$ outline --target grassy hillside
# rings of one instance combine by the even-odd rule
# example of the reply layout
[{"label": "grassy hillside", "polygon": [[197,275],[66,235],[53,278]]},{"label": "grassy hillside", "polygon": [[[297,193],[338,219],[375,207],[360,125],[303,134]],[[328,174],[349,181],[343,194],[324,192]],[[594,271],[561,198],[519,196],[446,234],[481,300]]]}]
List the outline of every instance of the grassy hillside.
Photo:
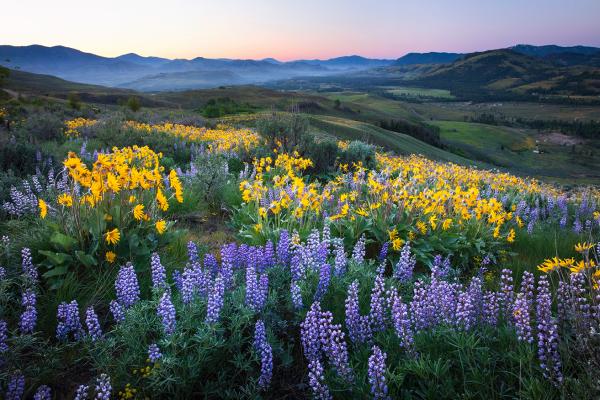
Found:
[{"label": "grassy hillside", "polygon": [[581,140],[556,133],[539,134],[531,130],[464,122],[448,121],[435,121],[431,123],[439,127],[442,141],[456,152],[467,158],[478,160],[519,173],[565,183],[600,183],[600,160],[589,151],[589,144]]}]

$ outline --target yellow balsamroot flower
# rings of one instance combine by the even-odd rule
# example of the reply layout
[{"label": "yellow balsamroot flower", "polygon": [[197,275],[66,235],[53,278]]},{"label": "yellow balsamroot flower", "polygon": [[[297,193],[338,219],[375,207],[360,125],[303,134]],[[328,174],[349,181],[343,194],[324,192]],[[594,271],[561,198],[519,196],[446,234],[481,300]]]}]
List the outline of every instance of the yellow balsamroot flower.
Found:
[{"label": "yellow balsamroot flower", "polygon": [[592,274],[593,286],[596,290],[600,288],[600,269],[598,269]]},{"label": "yellow balsamroot flower", "polygon": [[433,231],[434,230],[435,230],[437,226],[437,218],[435,214],[429,218],[429,223]]},{"label": "yellow balsamroot flower", "polygon": [[115,253],[111,251],[107,251],[105,254],[105,258],[107,262],[112,263],[110,264],[114,263],[115,259],[116,259],[116,255]]},{"label": "yellow balsamroot flower", "polygon": [[267,215],[267,211],[264,207],[260,207],[259,210],[259,216],[263,217],[264,219]]},{"label": "yellow balsamroot flower", "polygon": [[38,198],[38,207],[40,211],[40,217],[43,219],[45,219],[47,215],[48,208],[46,202],[40,198],[39,200]]},{"label": "yellow balsamroot flower", "polygon": [[580,253],[584,253],[588,251],[595,246],[593,245],[595,244],[584,242],[582,243],[577,243],[575,246],[575,251]]},{"label": "yellow balsamroot flower", "polygon": [[512,228],[511,228],[507,237],[507,242],[509,243],[513,243],[515,239],[515,230]]},{"label": "yellow balsamroot flower", "polygon": [[253,227],[255,231],[256,232],[258,233],[262,231],[262,224],[258,223],[253,226]]},{"label": "yellow balsamroot flower", "polygon": [[107,244],[111,244],[113,245],[118,243],[120,239],[120,233],[118,228],[114,228],[114,229],[105,233],[105,239],[107,243]]},{"label": "yellow balsamroot flower", "polygon": [[163,211],[167,211],[169,207],[169,205],[166,197],[160,188],[158,188],[157,191],[156,196],[156,200],[158,204],[160,209]]},{"label": "yellow balsamroot flower", "polygon": [[404,243],[404,241],[403,240],[399,238],[396,238],[391,241],[393,250],[398,251],[401,249]]},{"label": "yellow balsamroot flower", "polygon": [[59,204],[64,206],[67,207],[72,207],[73,203],[73,199],[71,195],[67,193],[62,193],[64,194],[59,195],[58,200],[57,200]]},{"label": "yellow balsamroot flower", "polygon": [[444,231],[449,229],[451,227],[452,223],[453,222],[451,218],[448,218],[443,221],[442,228]]},{"label": "yellow balsamroot flower", "polygon": [[165,221],[161,219],[155,223],[155,227],[157,232],[162,235],[166,230],[166,227],[167,225]]},{"label": "yellow balsamroot flower", "polygon": [[144,210],[144,205],[142,204],[137,204],[133,209],[133,214],[135,219],[139,221],[143,219],[144,219],[145,215]]},{"label": "yellow balsamroot flower", "polygon": [[135,202],[136,200],[136,196],[132,195],[131,194],[128,200],[129,204],[131,204]]},{"label": "yellow balsamroot flower", "polygon": [[176,199],[179,203],[183,203],[183,190],[181,182],[179,179],[175,170],[171,170],[169,176],[169,181],[171,186],[174,190]]}]

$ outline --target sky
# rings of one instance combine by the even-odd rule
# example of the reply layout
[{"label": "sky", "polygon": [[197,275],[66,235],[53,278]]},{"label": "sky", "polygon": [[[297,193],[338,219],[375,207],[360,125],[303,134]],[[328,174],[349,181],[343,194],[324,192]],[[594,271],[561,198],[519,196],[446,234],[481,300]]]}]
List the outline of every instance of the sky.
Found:
[{"label": "sky", "polygon": [[199,56],[211,58],[258,58],[273,57],[283,60],[333,57],[354,54],[377,58],[397,58],[409,52],[443,51],[454,52],[467,52],[505,47],[521,43],[600,46],[600,0],[288,0],[48,0],[6,0],[0,7],[0,44],[20,45],[39,44],[50,46],[62,45],[109,57],[131,52],[171,58],[191,58]]}]

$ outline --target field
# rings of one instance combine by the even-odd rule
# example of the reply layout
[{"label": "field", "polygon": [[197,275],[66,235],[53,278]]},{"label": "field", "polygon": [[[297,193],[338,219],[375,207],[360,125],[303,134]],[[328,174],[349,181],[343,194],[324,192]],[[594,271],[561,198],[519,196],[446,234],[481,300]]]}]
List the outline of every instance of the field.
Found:
[{"label": "field", "polygon": [[[44,76],[35,78],[13,75],[0,108],[0,389],[5,398],[78,398],[359,399],[598,398],[600,308],[598,244],[600,231],[599,166],[594,139],[555,131],[471,122],[479,115],[500,109],[498,115],[595,119],[597,110],[527,103],[471,104],[452,102],[443,91],[401,88],[394,94],[427,97],[422,103],[382,97],[380,90],[321,93],[306,91],[285,92],[250,86],[148,94],[71,83]],[[411,135],[381,128],[381,122],[399,120],[414,128]],[[438,147],[416,138],[418,127],[440,135]]]},{"label": "field", "polygon": [[584,152],[585,147],[583,141],[571,140],[567,137],[560,141],[553,140],[551,134],[540,134],[531,130],[464,122],[444,121],[432,121],[433,125],[440,127],[442,140],[454,151],[468,158],[477,160],[522,174],[543,178],[550,181],[598,183],[600,177],[597,173],[598,167],[598,160]]},{"label": "field", "polygon": [[429,98],[454,99],[455,97],[448,90],[440,89],[421,88],[413,87],[387,87],[385,91],[396,96],[402,96],[410,98]]}]

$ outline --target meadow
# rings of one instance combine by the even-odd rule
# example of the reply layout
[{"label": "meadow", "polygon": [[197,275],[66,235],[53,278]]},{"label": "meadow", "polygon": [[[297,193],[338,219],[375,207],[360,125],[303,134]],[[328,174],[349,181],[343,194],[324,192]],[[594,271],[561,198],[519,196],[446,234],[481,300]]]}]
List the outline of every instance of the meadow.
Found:
[{"label": "meadow", "polygon": [[[595,398],[599,396],[600,289],[599,248],[600,213],[597,190],[592,185],[570,189],[494,169],[463,156],[359,119],[353,121],[341,116],[270,111],[211,119],[192,109],[118,107],[64,102],[12,100],[0,107],[1,206],[0,235],[0,389],[5,399],[262,398],[364,399]],[[506,163],[532,147],[531,134],[501,127],[484,128],[473,123],[436,122],[445,141],[464,144],[463,149],[506,146]],[[370,98],[363,95],[342,100],[354,104]],[[171,94],[161,97],[182,96],[193,102],[193,94]]]}]

